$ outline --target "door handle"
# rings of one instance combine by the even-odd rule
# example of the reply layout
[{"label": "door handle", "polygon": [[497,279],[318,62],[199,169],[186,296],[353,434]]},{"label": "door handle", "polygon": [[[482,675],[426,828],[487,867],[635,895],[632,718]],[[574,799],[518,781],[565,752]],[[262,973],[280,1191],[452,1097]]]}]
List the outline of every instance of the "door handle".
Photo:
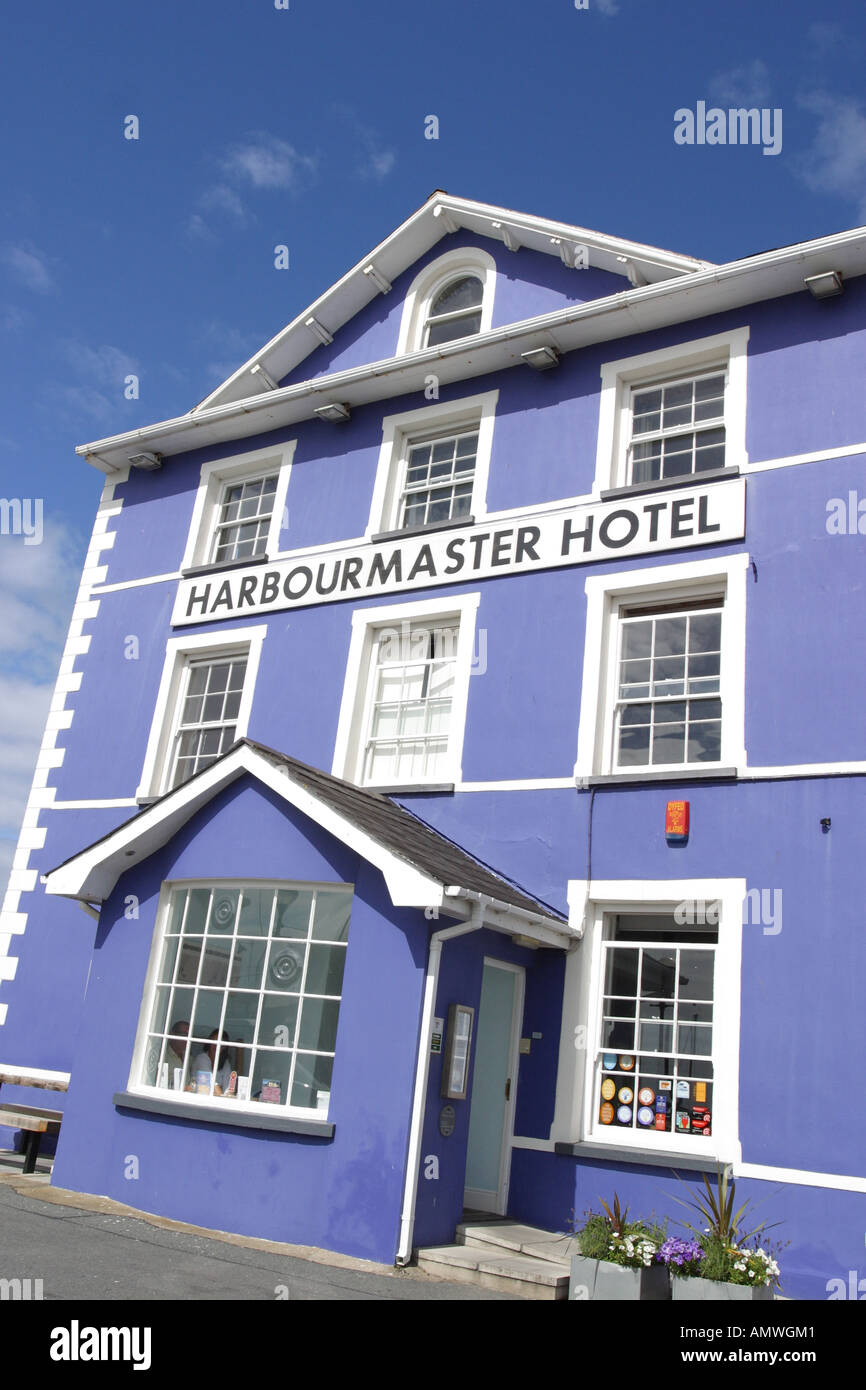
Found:
[{"label": "door handle", "polygon": [[511,1087],[511,1079],[510,1077],[506,1079],[505,1088],[505,1098],[507,1102],[510,1099]]}]

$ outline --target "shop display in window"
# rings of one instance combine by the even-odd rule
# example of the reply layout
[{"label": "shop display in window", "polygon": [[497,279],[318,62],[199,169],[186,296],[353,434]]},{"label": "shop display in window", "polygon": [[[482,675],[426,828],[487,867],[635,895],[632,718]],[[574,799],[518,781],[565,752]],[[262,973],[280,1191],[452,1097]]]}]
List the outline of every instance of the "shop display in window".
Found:
[{"label": "shop display in window", "polygon": [[341,886],[227,886],[174,888],[169,904],[139,1077],[139,1085],[238,1104],[266,1104],[326,1112],[330,1095],[352,893]]}]

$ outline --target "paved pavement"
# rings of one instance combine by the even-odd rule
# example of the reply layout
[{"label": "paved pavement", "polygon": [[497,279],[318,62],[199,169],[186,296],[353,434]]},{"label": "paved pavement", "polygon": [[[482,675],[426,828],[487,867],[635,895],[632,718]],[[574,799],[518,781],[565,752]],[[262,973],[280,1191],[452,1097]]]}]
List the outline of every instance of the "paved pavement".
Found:
[{"label": "paved pavement", "polygon": [[363,1268],[362,1262],[335,1256],[333,1264],[284,1253],[266,1243],[214,1237],[170,1228],[174,1225],[129,1215],[120,1204],[50,1189],[43,1173],[26,1179],[0,1162],[0,1279],[41,1279],[44,1300],[150,1301],[219,1300],[239,1301],[388,1300],[522,1301],[489,1290],[433,1278],[417,1270],[379,1272],[383,1267]]}]

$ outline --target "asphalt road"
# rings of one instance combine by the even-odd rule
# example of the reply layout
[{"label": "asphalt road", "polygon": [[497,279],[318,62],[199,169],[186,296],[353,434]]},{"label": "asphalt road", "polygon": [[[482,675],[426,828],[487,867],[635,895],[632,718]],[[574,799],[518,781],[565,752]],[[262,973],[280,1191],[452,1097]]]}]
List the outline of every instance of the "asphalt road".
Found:
[{"label": "asphalt road", "polygon": [[161,1228],[138,1218],[57,1205],[21,1194],[11,1186],[0,1183],[0,1279],[42,1279],[43,1300],[146,1301],[225,1300],[229,1301],[408,1300],[504,1301],[506,1296],[482,1288],[433,1279],[417,1271],[402,1271],[391,1275],[337,1267]]}]

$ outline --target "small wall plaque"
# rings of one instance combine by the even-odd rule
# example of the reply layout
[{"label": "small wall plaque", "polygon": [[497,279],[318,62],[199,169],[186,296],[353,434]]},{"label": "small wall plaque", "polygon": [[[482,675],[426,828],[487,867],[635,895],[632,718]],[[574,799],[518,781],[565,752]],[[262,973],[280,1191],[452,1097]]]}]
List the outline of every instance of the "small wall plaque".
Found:
[{"label": "small wall plaque", "polygon": [[447,1104],[440,1110],[439,1123],[439,1132],[444,1137],[449,1137],[453,1134],[456,1123],[456,1110],[453,1105]]}]

